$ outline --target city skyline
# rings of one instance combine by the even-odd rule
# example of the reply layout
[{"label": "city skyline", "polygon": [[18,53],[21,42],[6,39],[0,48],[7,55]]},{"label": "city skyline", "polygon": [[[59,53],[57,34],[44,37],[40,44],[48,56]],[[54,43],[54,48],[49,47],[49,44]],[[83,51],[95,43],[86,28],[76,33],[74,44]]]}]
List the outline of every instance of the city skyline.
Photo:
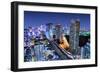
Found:
[{"label": "city skyline", "polygon": [[24,11],[24,28],[33,27],[37,27],[43,24],[51,23],[56,24],[60,24],[64,27],[67,27],[69,29],[71,22],[72,19],[79,19],[80,21],[80,30],[85,29],[86,31],[90,31],[90,14],[81,14],[77,13],[79,14],[75,13],[63,13],[49,12],[38,12],[34,11],[36,12],[32,11]]},{"label": "city skyline", "polygon": [[[83,14],[67,13],[63,13],[45,12],[39,12],[25,11],[24,14],[24,47],[24,52],[25,50],[24,56],[24,60],[25,62],[38,61],[45,61],[62,60],[66,60],[83,59],[89,59],[90,57],[90,42],[87,40],[90,39],[89,35],[85,36],[84,35],[80,36],[80,34],[81,30],[85,28],[85,32],[90,30],[90,15],[88,14]],[[64,33],[67,32],[68,32],[69,30],[69,33]],[[79,45],[82,44],[81,46]],[[81,49],[82,47],[82,51]],[[65,28],[67,29],[64,29]]]}]

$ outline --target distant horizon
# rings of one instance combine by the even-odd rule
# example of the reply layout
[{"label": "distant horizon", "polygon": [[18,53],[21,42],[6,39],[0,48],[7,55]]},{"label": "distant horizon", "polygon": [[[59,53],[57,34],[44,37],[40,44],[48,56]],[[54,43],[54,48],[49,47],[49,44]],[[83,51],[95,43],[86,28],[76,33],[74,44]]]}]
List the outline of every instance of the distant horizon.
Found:
[{"label": "distant horizon", "polygon": [[80,21],[80,30],[86,29],[84,30],[89,31],[90,31],[90,14],[86,14],[72,13],[63,13],[49,12],[43,12],[29,11],[24,11],[24,28],[33,27],[38,27],[43,24],[44,25],[48,23],[53,23],[55,25],[56,24],[60,24],[64,27],[68,28],[69,29],[71,22],[72,19],[76,20],[77,19],[81,20]]}]

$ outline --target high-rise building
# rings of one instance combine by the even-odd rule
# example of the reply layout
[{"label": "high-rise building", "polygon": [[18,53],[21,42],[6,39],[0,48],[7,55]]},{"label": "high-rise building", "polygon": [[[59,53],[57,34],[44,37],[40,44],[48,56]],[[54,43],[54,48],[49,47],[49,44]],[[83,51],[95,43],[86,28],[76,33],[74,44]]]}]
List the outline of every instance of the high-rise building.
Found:
[{"label": "high-rise building", "polygon": [[69,35],[69,28],[66,23],[66,26],[63,27],[63,32],[65,35]]},{"label": "high-rise building", "polygon": [[60,37],[63,31],[61,24],[57,24],[55,27],[55,31],[56,39],[60,39]]},{"label": "high-rise building", "polygon": [[53,28],[53,23],[50,23],[46,24],[46,35],[47,39],[52,39],[53,35],[53,30],[52,26]]},{"label": "high-rise building", "polygon": [[77,56],[79,52],[79,38],[80,24],[80,20],[78,18],[77,20],[73,20],[71,21],[70,30],[69,39],[70,47],[71,51],[74,56]]}]

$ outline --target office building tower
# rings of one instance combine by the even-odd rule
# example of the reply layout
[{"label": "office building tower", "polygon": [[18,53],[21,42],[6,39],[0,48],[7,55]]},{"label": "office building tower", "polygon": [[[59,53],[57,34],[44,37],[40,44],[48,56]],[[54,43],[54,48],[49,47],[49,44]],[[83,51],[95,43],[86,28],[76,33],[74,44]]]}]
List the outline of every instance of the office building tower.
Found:
[{"label": "office building tower", "polygon": [[60,37],[63,31],[61,24],[57,24],[55,27],[55,31],[56,39],[60,39]]},{"label": "office building tower", "polygon": [[74,21],[73,19],[71,22],[70,29],[69,40],[71,51],[71,53],[75,56],[79,54],[79,38],[80,24],[80,20],[77,19],[77,20]]},{"label": "office building tower", "polygon": [[52,26],[53,28],[53,23],[50,23],[46,24],[46,35],[47,39],[51,40],[53,36],[53,30]]}]

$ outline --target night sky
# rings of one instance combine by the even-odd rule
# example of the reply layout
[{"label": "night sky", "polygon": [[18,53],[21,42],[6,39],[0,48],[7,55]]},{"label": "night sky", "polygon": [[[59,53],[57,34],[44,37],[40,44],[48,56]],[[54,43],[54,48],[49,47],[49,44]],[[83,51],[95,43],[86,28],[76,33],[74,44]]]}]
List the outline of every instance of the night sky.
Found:
[{"label": "night sky", "polygon": [[77,13],[79,14],[75,13],[62,13],[48,12],[40,12],[28,11],[24,11],[24,27],[27,28],[31,26],[33,27],[40,26],[42,24],[52,23],[57,24],[59,23],[60,24],[64,27],[65,27],[69,28],[71,20],[74,19],[80,19],[80,26],[81,30],[82,28],[86,28],[84,29],[88,31],[90,30],[90,14],[81,14]]}]

